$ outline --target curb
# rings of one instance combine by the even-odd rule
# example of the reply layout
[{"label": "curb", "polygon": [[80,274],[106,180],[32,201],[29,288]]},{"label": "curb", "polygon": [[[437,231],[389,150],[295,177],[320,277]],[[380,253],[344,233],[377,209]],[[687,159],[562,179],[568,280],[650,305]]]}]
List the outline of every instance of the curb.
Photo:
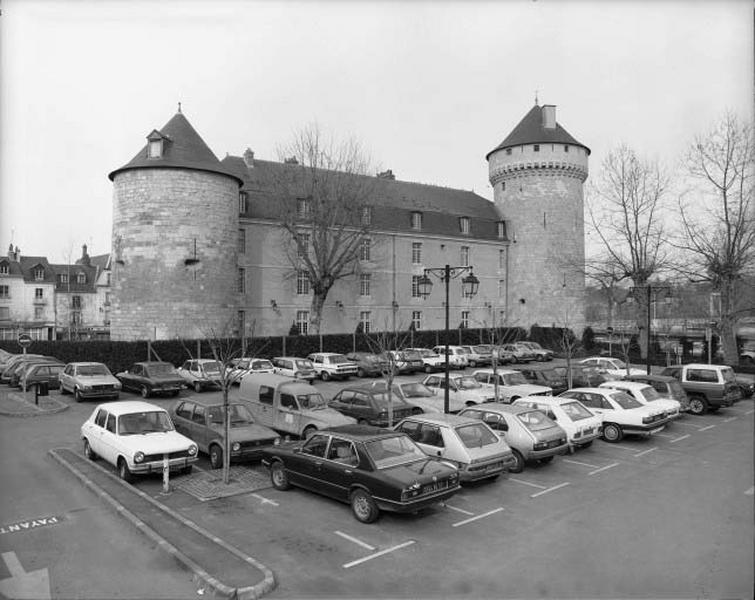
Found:
[{"label": "curb", "polygon": [[162,549],[184,565],[194,573],[195,580],[202,580],[220,596],[235,600],[256,600],[274,589],[276,584],[273,572],[253,558],[243,553],[223,540],[141,491],[120,480],[98,464],[92,465],[117,482],[143,498],[184,525],[189,527],[261,571],[264,575],[263,581],[252,586],[237,588],[229,587],[213,577],[187,556],[161,536],[114,498],[61,456],[55,448],[48,451],[53,458],[68,469],[98,496],[110,504],[112,508],[153,541]]},{"label": "curb", "polygon": [[[4,410],[0,407],[0,415],[12,417],[27,418],[59,413],[69,409],[69,405],[58,400],[51,400],[59,406],[49,409],[43,409],[25,399],[25,394],[20,394],[16,392],[8,392],[7,397],[20,404],[30,412],[16,412]],[[48,401],[51,399],[48,395]]]}]

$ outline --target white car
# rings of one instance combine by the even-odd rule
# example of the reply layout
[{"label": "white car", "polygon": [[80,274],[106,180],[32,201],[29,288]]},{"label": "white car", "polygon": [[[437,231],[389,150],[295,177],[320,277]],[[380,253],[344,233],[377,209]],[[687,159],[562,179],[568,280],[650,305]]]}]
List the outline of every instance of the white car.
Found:
[{"label": "white car", "polygon": [[113,375],[105,364],[96,362],[73,362],[67,364],[59,376],[61,394],[72,393],[77,402],[83,399],[98,398],[113,400],[118,399],[122,386],[121,382]]},{"label": "white car", "polygon": [[[432,389],[420,382],[413,381],[401,383],[394,382],[392,389],[393,394],[411,404],[418,406],[426,413],[444,413],[444,394],[437,389]],[[455,395],[449,394],[449,412],[455,413],[467,406],[461,398]],[[374,381],[369,386],[382,390],[387,390],[387,382],[380,380]]]},{"label": "white car", "polygon": [[[469,365],[466,351],[460,346],[449,345],[448,350],[449,367],[456,369],[464,369]],[[445,345],[437,345],[431,349],[445,359],[446,352],[445,349]]]},{"label": "white car", "polygon": [[445,366],[445,356],[438,353],[428,348],[408,348],[405,350],[412,350],[417,352],[422,359],[424,366],[424,370],[426,373],[430,373],[444,370]]},{"label": "white car", "polygon": [[575,399],[547,396],[533,396],[516,399],[513,404],[539,409],[564,429],[566,433],[569,446],[572,452],[576,449],[589,447],[596,438],[600,437],[602,426],[602,418],[592,412]]},{"label": "white car", "polygon": [[197,459],[198,447],[192,440],[176,431],[168,412],[161,407],[142,401],[118,401],[98,405],[81,428],[81,435],[84,445],[84,453],[91,461],[100,457],[117,468],[119,478],[131,483],[135,474],[162,472],[164,455],[168,455],[169,469],[189,473]]},{"label": "white car", "polygon": [[619,381],[608,381],[600,384],[599,387],[613,389],[623,391],[630,395],[642,404],[664,409],[672,419],[677,419],[682,415],[681,408],[681,403],[673,399],[662,397],[657,390],[648,384],[639,382],[618,380]]},{"label": "white car", "polygon": [[495,382],[497,377],[498,383],[498,402],[510,403],[518,398],[526,396],[544,395],[553,395],[553,388],[529,383],[521,372],[510,369],[502,369],[500,368],[496,370],[490,369],[482,369],[474,371],[472,375],[477,381],[491,389],[495,394]]},{"label": "white car", "polygon": [[614,443],[618,442],[627,434],[633,434],[647,436],[660,432],[670,420],[665,410],[643,405],[624,392],[605,388],[575,388],[562,393],[559,397],[577,400],[594,413],[603,419],[603,425],[602,436],[605,441]]},{"label": "white car", "polygon": [[221,389],[222,374],[221,370],[222,366],[219,361],[212,359],[193,359],[185,361],[182,366],[177,369],[177,373],[183,378],[187,386],[193,388],[197,393],[210,388],[217,389]]},{"label": "white car", "polygon": [[358,370],[358,366],[355,362],[349,361],[343,354],[335,353],[321,352],[308,355],[307,359],[312,363],[314,371],[324,381],[332,379],[347,379],[352,375],[356,376]]},{"label": "white car", "polygon": [[614,379],[622,379],[627,375],[641,375],[646,373],[646,370],[632,367],[620,359],[608,357],[590,357],[580,361],[580,364],[597,368],[598,372],[603,375],[609,376]]},{"label": "white car", "polygon": [[271,360],[274,366],[274,373],[280,375],[303,380],[312,383],[316,377],[316,374],[312,364],[307,358],[284,356],[282,357],[275,357]]},{"label": "white car", "polygon": [[[494,398],[492,389],[487,386],[483,386],[471,376],[467,375],[454,375],[449,377],[449,411],[452,402],[457,402],[462,403],[467,406],[488,402],[492,402]],[[445,374],[436,374],[427,376],[422,383],[431,389],[437,390],[438,395],[444,399],[445,379]]]},{"label": "white car", "polygon": [[492,364],[492,350],[486,345],[463,345],[462,348],[466,351],[468,364],[472,368],[479,366],[488,365]]},{"label": "white car", "polygon": [[240,385],[241,380],[249,373],[275,373],[273,362],[266,359],[252,358],[238,358],[230,361],[230,365],[226,369],[226,376],[233,384]]}]

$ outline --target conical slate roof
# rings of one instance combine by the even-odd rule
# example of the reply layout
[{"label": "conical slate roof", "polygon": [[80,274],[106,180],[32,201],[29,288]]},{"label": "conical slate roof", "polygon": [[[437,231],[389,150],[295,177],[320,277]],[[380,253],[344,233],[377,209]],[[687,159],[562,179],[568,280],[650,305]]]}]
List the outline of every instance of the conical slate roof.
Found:
[{"label": "conical slate roof", "polygon": [[112,181],[117,174],[128,170],[150,168],[170,168],[206,171],[225,175],[236,180],[240,186],[244,184],[242,180],[223,166],[182,113],[178,111],[158,133],[154,131],[149,135],[150,140],[155,136],[163,138],[163,149],[162,156],[158,158],[148,158],[148,143],[124,166],[111,172],[108,177]]},{"label": "conical slate roof", "polygon": [[528,144],[547,143],[554,143],[575,145],[584,147],[590,155],[590,149],[570,135],[558,122],[555,128],[544,128],[543,123],[543,107],[536,104],[503,141],[486,155],[486,159],[496,151],[504,148]]}]

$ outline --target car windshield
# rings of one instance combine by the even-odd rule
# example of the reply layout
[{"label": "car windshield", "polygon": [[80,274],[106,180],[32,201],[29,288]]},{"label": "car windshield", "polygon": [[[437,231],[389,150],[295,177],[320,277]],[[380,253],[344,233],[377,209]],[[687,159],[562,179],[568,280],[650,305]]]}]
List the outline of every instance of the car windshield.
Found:
[{"label": "car windshield", "polygon": [[657,390],[650,386],[640,389],[639,392],[642,395],[646,401],[654,401],[660,399],[661,397]]},{"label": "car windshield", "polygon": [[580,403],[575,401],[562,404],[561,407],[568,417],[573,421],[578,421],[593,416],[591,412]]},{"label": "car windshield", "polygon": [[406,398],[430,397],[435,395],[432,390],[422,383],[416,382],[414,383],[409,383],[401,385],[400,388]]},{"label": "car windshield", "polygon": [[220,373],[221,367],[220,363],[217,361],[211,361],[207,362],[201,364],[202,368],[206,373]]},{"label": "car windshield", "polygon": [[145,370],[150,376],[167,375],[175,374],[176,370],[174,366],[168,363],[158,363],[160,364],[154,364],[144,368]]},{"label": "car windshield", "polygon": [[472,349],[475,353],[480,354],[486,354],[490,353],[490,351],[486,346],[478,345],[476,346],[472,346]]},{"label": "car windshield", "polygon": [[83,365],[78,368],[78,374],[82,376],[106,376],[111,374],[108,368],[103,364],[99,364],[97,365]]},{"label": "car windshield", "polygon": [[456,427],[455,431],[466,448],[477,448],[492,444],[499,443],[499,438],[495,433],[482,423],[472,423]]},{"label": "car windshield", "polygon": [[[254,423],[253,419],[250,413],[246,407],[240,404],[230,404],[229,409],[230,423],[231,427],[241,427]],[[225,411],[222,405],[208,407],[208,412],[210,419],[210,423],[215,424],[224,424],[224,419]]]},{"label": "car windshield", "polygon": [[610,369],[611,368],[620,369],[626,369],[627,367],[626,363],[625,363],[621,360],[617,359],[613,359],[609,364]]},{"label": "car windshield", "polygon": [[365,443],[365,447],[368,454],[374,463],[377,469],[383,469],[388,468],[402,464],[428,458],[420,448],[406,435],[398,435],[396,436],[383,438],[371,441]]},{"label": "car windshield", "polygon": [[251,368],[254,369],[272,369],[273,367],[272,363],[268,360],[257,360],[252,362],[252,364]]},{"label": "car windshield", "polygon": [[483,387],[474,377],[470,376],[464,376],[453,379],[459,389],[477,389]]},{"label": "car windshield", "polygon": [[165,411],[147,411],[145,412],[133,413],[121,415],[118,420],[118,435],[131,435],[171,431],[174,429],[171,421],[168,415]]},{"label": "car windshield", "polygon": [[642,406],[642,404],[631,396],[623,392],[616,392],[609,395],[611,399],[619,405],[623,409],[628,409],[637,408]]},{"label": "car windshield", "polygon": [[409,360],[416,360],[421,359],[422,355],[418,352],[414,350],[405,350],[404,353],[405,358]]},{"label": "car windshield", "polygon": [[313,367],[311,361],[307,360],[297,360],[296,363],[296,367],[300,369],[310,369],[310,371]]},{"label": "car windshield", "polygon": [[517,415],[518,419],[531,431],[536,431],[551,428],[553,423],[544,413],[539,410],[534,410],[522,413]]},{"label": "car windshield", "polygon": [[526,379],[522,373],[516,372],[518,373],[506,374],[503,376],[505,384],[508,385],[523,385],[528,383]]},{"label": "car windshield", "polygon": [[326,408],[327,404],[321,394],[314,392],[316,393],[304,394],[298,394],[296,397],[301,409],[319,409]]}]

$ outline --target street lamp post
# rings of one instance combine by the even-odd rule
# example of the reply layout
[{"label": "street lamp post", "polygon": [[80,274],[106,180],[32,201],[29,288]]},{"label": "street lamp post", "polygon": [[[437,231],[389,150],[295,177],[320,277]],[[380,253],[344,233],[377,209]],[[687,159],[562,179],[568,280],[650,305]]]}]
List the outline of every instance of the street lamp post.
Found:
[{"label": "street lamp post", "polygon": [[467,299],[476,295],[479,285],[479,281],[474,275],[472,266],[451,267],[448,264],[441,268],[426,268],[417,285],[419,295],[425,300],[431,294],[433,284],[428,274],[435,276],[445,283],[445,359],[444,370],[445,374],[444,391],[444,413],[449,413],[449,387],[450,383],[449,350],[449,285],[450,280],[458,277],[467,272],[470,274],[462,279],[462,296]]},{"label": "street lamp post", "polygon": [[632,295],[641,290],[646,291],[647,298],[646,333],[646,371],[649,376],[651,372],[650,346],[651,342],[651,297],[654,292],[656,301],[659,293],[663,292],[667,292],[672,289],[668,286],[662,286],[660,285],[654,286],[649,282],[643,286],[632,287],[630,290]]}]

